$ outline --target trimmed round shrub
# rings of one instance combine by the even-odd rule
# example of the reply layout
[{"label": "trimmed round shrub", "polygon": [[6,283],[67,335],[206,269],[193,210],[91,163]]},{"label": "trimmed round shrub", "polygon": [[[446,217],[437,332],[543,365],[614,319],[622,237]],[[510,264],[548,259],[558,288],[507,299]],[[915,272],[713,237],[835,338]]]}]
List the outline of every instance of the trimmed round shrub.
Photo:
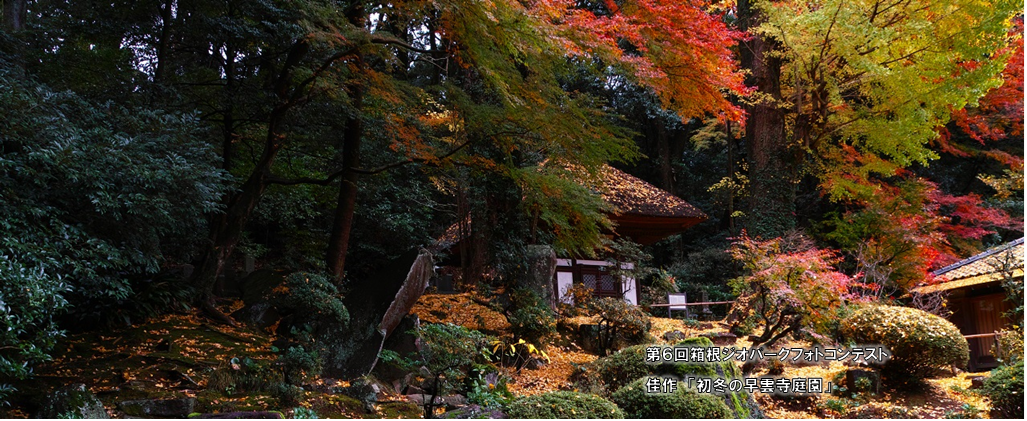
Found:
[{"label": "trimmed round shrub", "polygon": [[609,297],[602,297],[591,301],[589,312],[599,317],[599,339],[601,351],[614,350],[627,346],[641,344],[651,341],[652,339],[648,332],[651,326],[650,316],[637,306],[628,303],[623,300]]},{"label": "trimmed round shrub", "polygon": [[592,376],[604,385],[608,391],[612,392],[643,376],[657,374],[657,366],[645,362],[645,356],[646,345],[637,345],[625,348],[608,356],[597,359],[587,367],[588,375]]},{"label": "trimmed round shrub", "polygon": [[685,389],[681,383],[675,393],[667,393],[651,394],[646,392],[646,383],[648,376],[637,380],[621,388],[613,394],[612,399],[630,418],[647,419],[666,419],[679,418],[700,419],[723,418],[734,418],[734,414],[729,409],[720,397],[709,394],[702,394]]},{"label": "trimmed round shrub", "polygon": [[1021,419],[1024,417],[1024,362],[1019,360],[1016,364],[997,368],[991,372],[990,376],[985,381],[981,391],[985,395],[990,399],[992,408],[991,417],[996,418]]},{"label": "trimmed round shrub", "polygon": [[892,356],[890,360],[885,364],[883,374],[888,375],[893,381],[918,380],[929,376],[939,369],[951,366],[964,367],[969,359],[969,347],[959,330],[953,324],[942,318],[917,309],[904,307],[876,305],[860,308],[842,322],[841,331],[843,336],[859,345],[881,344],[888,348]]},{"label": "trimmed round shrub", "polygon": [[533,396],[527,396],[519,398],[507,406],[506,414],[509,418],[520,419],[615,419],[624,418],[625,414],[616,404],[598,396],[568,391],[556,391]]},{"label": "trimmed round shrub", "polygon": [[[716,363],[675,363],[649,364],[645,362],[646,348],[652,345],[638,345],[625,348],[618,352],[606,357],[600,358],[585,367],[575,385],[578,389],[605,395],[615,392],[638,379],[650,376],[669,375],[680,379],[687,375],[726,379],[741,378],[741,373],[731,361]],[[731,392],[722,397],[724,402],[733,412],[735,418],[748,418],[759,412],[758,408],[750,395],[743,392]],[[675,346],[706,347],[715,346],[706,336],[682,340]]]}]

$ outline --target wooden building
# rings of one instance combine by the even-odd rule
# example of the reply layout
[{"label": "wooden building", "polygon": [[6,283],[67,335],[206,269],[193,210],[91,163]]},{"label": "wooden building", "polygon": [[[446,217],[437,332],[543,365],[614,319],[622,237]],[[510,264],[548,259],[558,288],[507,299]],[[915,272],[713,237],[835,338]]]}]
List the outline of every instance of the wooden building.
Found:
[{"label": "wooden building", "polygon": [[[596,188],[606,202],[612,205],[614,209],[608,216],[615,225],[614,231],[608,234],[613,237],[625,237],[643,245],[649,245],[694,226],[707,218],[705,214],[683,200],[640,179],[610,166],[604,166],[602,174],[602,185]],[[638,287],[635,278],[615,276],[611,263],[605,260],[577,258],[573,256],[557,256],[556,270],[552,280],[553,293],[561,300],[570,304],[570,299],[566,293],[573,284],[582,284],[591,288],[595,297],[620,297],[633,304],[638,304]],[[438,241],[438,248],[458,250],[462,247],[468,247],[466,239],[470,220],[450,227]],[[634,268],[632,262],[621,263],[621,269],[630,270]]]},{"label": "wooden building", "polygon": [[[614,212],[608,216],[616,225],[614,235],[628,238],[642,245],[649,245],[681,232],[705,220],[707,216],[689,203],[638,178],[610,166],[605,166],[603,174],[603,187],[601,194],[603,199],[614,206]],[[605,260],[562,258],[557,260],[557,267],[553,282],[554,290],[563,302],[573,304],[567,292],[574,284],[582,284],[594,290],[593,296],[601,297],[621,297],[633,304],[639,304],[637,281],[630,277],[618,277],[612,274],[611,264]],[[620,263],[625,270],[633,269],[633,263]]]},{"label": "wooden building", "polygon": [[1002,284],[1005,278],[1024,278],[1024,239],[1021,238],[942,268],[932,272],[937,281],[931,284],[914,288],[913,292],[923,293],[946,292],[948,296],[948,307],[952,313],[948,318],[967,337],[971,353],[969,368],[973,372],[997,367],[997,362],[991,348],[996,342],[994,333],[1010,326],[1012,322],[1004,314],[1018,304],[1009,301]]}]

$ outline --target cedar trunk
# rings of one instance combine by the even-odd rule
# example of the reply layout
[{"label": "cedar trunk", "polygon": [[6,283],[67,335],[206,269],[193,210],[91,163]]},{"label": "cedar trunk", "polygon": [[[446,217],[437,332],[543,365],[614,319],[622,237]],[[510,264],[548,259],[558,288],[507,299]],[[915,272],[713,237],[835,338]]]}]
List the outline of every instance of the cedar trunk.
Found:
[{"label": "cedar trunk", "polygon": [[358,114],[350,118],[346,126],[342,147],[342,168],[343,174],[341,178],[337,205],[326,257],[326,264],[336,283],[339,284],[345,275],[345,265],[355,212],[356,198],[358,191],[358,174],[355,170],[360,164],[360,150],[363,132],[363,125],[359,112],[362,106],[363,88],[357,85],[351,94]]},{"label": "cedar trunk", "polygon": [[27,0],[4,0],[2,14],[2,29],[10,33],[18,32],[23,29],[27,15]]},{"label": "cedar trunk", "polygon": [[[781,79],[782,60],[771,53],[778,47],[775,41],[754,34],[741,43],[741,66],[750,71],[747,85],[756,87],[762,96],[760,100],[746,107],[745,138],[746,151],[750,168],[750,197],[747,229],[752,235],[768,238],[782,235],[795,226],[795,167],[785,135],[785,114],[782,106]],[[751,0],[739,0],[738,5],[741,29],[747,30],[758,25],[763,19],[759,11],[753,7]]]}]

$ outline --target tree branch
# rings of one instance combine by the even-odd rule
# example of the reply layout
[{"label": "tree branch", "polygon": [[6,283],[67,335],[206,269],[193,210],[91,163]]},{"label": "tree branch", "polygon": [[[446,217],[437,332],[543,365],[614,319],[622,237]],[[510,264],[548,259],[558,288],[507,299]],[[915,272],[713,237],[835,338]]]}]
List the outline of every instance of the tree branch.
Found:
[{"label": "tree branch", "polygon": [[[408,159],[399,161],[376,168],[370,169],[353,168],[352,170],[357,173],[367,175],[371,175],[386,171],[390,169],[417,162],[423,163],[428,160],[425,158],[410,158]],[[433,158],[440,161],[450,157],[474,141],[472,139],[466,141],[443,155]]]},{"label": "tree branch", "polygon": [[423,49],[415,47],[406,42],[396,38],[379,36],[373,36],[370,41],[375,44],[391,45],[403,48],[408,50],[425,54],[432,54],[433,51]]},{"label": "tree branch", "polygon": [[[346,170],[345,168],[334,171],[324,178],[301,177],[297,178],[285,178],[272,175],[268,176],[267,183],[271,184],[286,185],[311,184],[318,185],[326,185],[330,184],[343,175]],[[394,168],[413,163],[423,163],[429,159],[423,158],[410,158],[408,159],[399,161],[373,169],[349,168],[358,174],[371,175],[383,172]],[[438,160],[447,159],[471,143],[473,140],[468,140],[450,151],[444,155],[434,158]]]}]

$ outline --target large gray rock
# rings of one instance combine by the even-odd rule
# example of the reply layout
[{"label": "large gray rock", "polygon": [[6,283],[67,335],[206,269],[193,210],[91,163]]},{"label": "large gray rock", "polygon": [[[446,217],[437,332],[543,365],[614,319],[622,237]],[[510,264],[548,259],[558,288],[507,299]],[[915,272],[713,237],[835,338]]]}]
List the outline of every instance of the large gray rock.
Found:
[{"label": "large gray rock", "polygon": [[47,397],[36,417],[48,419],[63,418],[110,419],[109,415],[101,402],[84,384],[74,384],[57,389]]},{"label": "large gray rock", "polygon": [[197,403],[196,398],[180,398],[176,399],[149,399],[124,401],[119,404],[119,408],[129,416],[146,417],[177,418],[184,418],[193,413]]},{"label": "large gray rock", "polygon": [[737,336],[729,332],[712,332],[701,335],[710,338],[714,345],[720,346],[733,345],[737,342]]},{"label": "large gray rock", "polygon": [[253,327],[260,329],[265,329],[270,327],[282,319],[278,311],[270,302],[264,301],[250,305],[246,305],[230,315],[234,319]]},{"label": "large gray rock", "polygon": [[478,405],[471,404],[446,412],[443,417],[447,419],[505,419],[506,417],[504,413],[496,409],[484,408]]},{"label": "large gray rock", "polygon": [[[456,409],[467,405],[467,398],[462,395],[456,394],[457,395],[439,396],[435,396],[433,401],[436,406],[443,406],[449,409]],[[410,395],[406,395],[407,400],[419,406],[423,407],[425,403],[432,400],[432,394],[412,394]]]},{"label": "large gray rock", "polygon": [[683,340],[688,337],[682,332],[678,330],[672,330],[674,331],[669,331],[664,334],[663,337],[668,343],[676,343]]},{"label": "large gray rock", "polygon": [[859,391],[863,391],[879,393],[881,389],[881,381],[880,374],[874,370],[855,369],[851,369],[846,372],[846,386],[849,390],[854,392]]},{"label": "large gray rock", "polygon": [[529,245],[526,251],[527,270],[523,271],[517,279],[518,287],[523,287],[538,293],[540,297],[552,310],[556,310],[557,297],[553,287],[553,280],[555,273],[557,262],[556,255],[554,251],[551,247],[542,245]]},{"label": "large gray rock", "polygon": [[388,396],[388,389],[384,384],[369,376],[365,376],[352,381],[350,386],[342,389],[340,393],[357,399],[363,403],[365,408],[369,412],[374,412],[374,405]]}]

